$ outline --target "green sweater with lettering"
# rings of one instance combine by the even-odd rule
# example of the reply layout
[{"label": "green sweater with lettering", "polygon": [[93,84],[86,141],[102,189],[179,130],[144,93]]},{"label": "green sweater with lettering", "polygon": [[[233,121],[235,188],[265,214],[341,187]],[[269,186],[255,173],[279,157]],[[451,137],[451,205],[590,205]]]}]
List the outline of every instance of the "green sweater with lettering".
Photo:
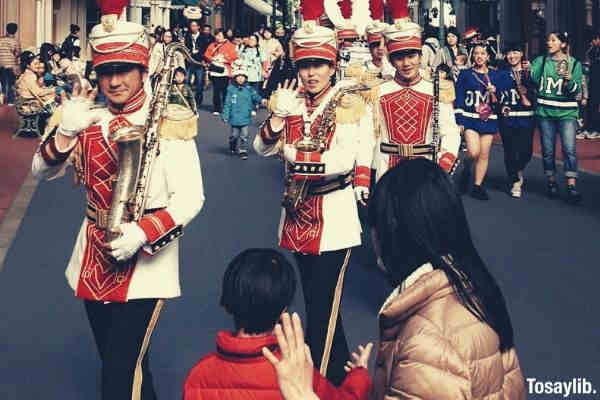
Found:
[{"label": "green sweater with lettering", "polygon": [[558,61],[554,60],[548,56],[540,56],[535,59],[532,64],[531,75],[532,80],[538,84],[537,102],[535,112],[537,118],[559,119],[557,120],[577,119],[579,115],[578,104],[576,97],[579,92],[582,88],[582,64],[574,58],[569,55],[568,62],[572,77],[570,81],[565,81],[557,72]]}]

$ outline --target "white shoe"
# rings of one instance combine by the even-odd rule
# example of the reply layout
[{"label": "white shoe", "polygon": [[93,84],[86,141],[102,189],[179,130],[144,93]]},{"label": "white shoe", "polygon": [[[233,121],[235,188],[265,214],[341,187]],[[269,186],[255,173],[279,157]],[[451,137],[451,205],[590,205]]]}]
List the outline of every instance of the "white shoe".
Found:
[{"label": "white shoe", "polygon": [[522,185],[521,181],[516,181],[518,182],[514,182],[512,187],[511,190],[511,196],[514,198],[521,198],[522,194]]},{"label": "white shoe", "polygon": [[256,114],[256,111],[252,110],[254,111],[251,111],[251,115],[253,116],[256,116],[257,112]]},{"label": "white shoe", "polygon": [[580,132],[576,134],[576,139],[586,139],[589,134],[587,131],[580,131]]},{"label": "white shoe", "polygon": [[213,115],[218,116],[221,114],[218,112],[214,111],[212,114]]},{"label": "white shoe", "polygon": [[587,139],[596,140],[596,139],[600,139],[600,132],[592,131],[593,132],[589,132],[586,136]]}]

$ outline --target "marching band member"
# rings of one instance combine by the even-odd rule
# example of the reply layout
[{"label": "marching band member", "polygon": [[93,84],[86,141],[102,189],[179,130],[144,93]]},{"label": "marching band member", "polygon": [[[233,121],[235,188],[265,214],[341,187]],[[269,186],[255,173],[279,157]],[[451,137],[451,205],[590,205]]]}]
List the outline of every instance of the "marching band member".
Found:
[{"label": "marching band member", "polygon": [[372,22],[366,29],[366,36],[371,56],[371,60],[367,64],[367,70],[371,72],[375,72],[379,78],[386,79],[392,79],[395,74],[395,69],[390,63],[387,57],[383,35],[383,32],[388,25],[383,22],[384,12],[384,7],[383,0],[370,0],[369,5]]},{"label": "marching band member", "polygon": [[[421,27],[409,20],[407,0],[389,1],[390,10],[395,23],[384,30],[385,41],[390,62],[396,70],[394,79],[379,86],[379,91],[374,110],[376,123],[375,134],[378,138],[374,159],[377,181],[389,170],[403,160],[421,156],[432,159],[436,148],[438,152],[435,157],[440,165],[449,173],[456,160],[460,143],[459,129],[455,122],[452,104],[453,96],[451,83],[444,80],[440,84],[441,91],[439,105],[439,133],[434,130],[434,85],[422,77],[420,72],[421,54]],[[434,140],[436,136],[440,138],[440,145],[436,147]]]},{"label": "marching band member", "polygon": [[287,180],[279,232],[279,245],[294,252],[301,276],[308,322],[307,339],[317,366],[334,384],[339,385],[345,377],[344,364],[350,357],[339,311],[345,271],[348,265],[352,248],[361,244],[361,230],[355,195],[361,200],[368,195],[370,174],[363,175],[356,189],[352,188],[354,164],[368,171],[371,164],[373,143],[369,142],[372,136],[363,133],[373,131],[371,111],[360,96],[346,91],[353,81],[343,81],[332,87],[331,78],[336,72],[336,37],[334,31],[315,24],[321,13],[318,5],[303,1],[302,7],[305,24],[293,35],[294,60],[298,68],[303,91],[293,90],[294,83],[287,82],[274,93],[270,100],[271,115],[262,126],[253,144],[258,154],[265,156],[281,155],[286,160]]},{"label": "marching band member", "polygon": [[142,25],[118,20],[128,0],[102,1],[102,22],[91,30],[92,63],[98,75],[99,88],[108,99],[108,108],[91,109],[96,92],[85,87],[75,88],[73,98],[64,101],[62,121],[42,142],[33,160],[32,171],[38,177],[53,176],[66,165],[66,161],[70,158],[79,181],[84,184],[87,194],[86,213],[65,273],[68,282],[77,297],[83,300],[102,364],[101,385],[102,399],[156,399],[149,367],[148,353],[151,337],[165,299],[180,296],[178,243],[182,230],[201,210],[204,198],[199,158],[193,138],[196,127],[184,138],[181,129],[160,133],[160,151],[152,164],[140,173],[152,176],[147,185],[143,217],[137,222],[124,222],[119,225],[120,237],[105,243],[113,194],[118,185],[114,179],[129,171],[120,168],[117,144],[111,139],[114,133],[135,125],[144,125],[150,111],[151,100],[143,90],[149,59],[148,41]]}]

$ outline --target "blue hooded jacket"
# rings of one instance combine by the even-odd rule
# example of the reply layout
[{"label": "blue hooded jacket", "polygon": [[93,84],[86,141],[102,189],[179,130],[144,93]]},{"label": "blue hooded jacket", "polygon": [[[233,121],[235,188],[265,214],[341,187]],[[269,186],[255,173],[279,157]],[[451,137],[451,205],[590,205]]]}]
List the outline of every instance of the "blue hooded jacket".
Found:
[{"label": "blue hooded jacket", "polygon": [[240,85],[234,82],[228,85],[226,96],[222,117],[224,121],[229,123],[233,126],[246,126],[250,124],[251,120],[251,113],[255,106],[259,104],[263,98],[247,83]]}]

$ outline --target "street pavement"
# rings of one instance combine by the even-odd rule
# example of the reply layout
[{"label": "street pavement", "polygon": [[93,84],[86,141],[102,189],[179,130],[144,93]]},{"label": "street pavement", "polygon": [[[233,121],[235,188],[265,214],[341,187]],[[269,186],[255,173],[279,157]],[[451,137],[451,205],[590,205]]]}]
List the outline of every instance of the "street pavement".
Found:
[{"label": "street pavement", "polygon": [[[545,199],[540,160],[533,160],[526,172],[524,199],[516,200],[507,195],[501,147],[494,146],[487,184],[492,198],[488,203],[465,197],[464,202],[476,245],[489,268],[500,283],[509,307],[524,375],[540,380],[565,381],[584,376],[600,390],[600,321],[595,311],[600,302],[598,256],[600,225],[600,176],[583,174],[579,184],[585,199],[579,207],[569,206],[562,200]],[[99,362],[82,303],[74,297],[65,280],[63,273],[84,214],[84,194],[81,188],[74,188],[69,177],[38,185],[0,272],[0,400],[54,399],[69,400],[99,400]],[[282,188],[282,163],[275,159],[261,159],[252,151],[247,162],[229,155],[226,147],[228,127],[207,112],[202,112],[197,142],[202,164],[206,202],[199,216],[186,228],[181,247],[181,277],[183,297],[167,302],[153,337],[151,363],[156,388],[160,399],[181,399],[182,384],[188,370],[206,353],[214,349],[215,334],[220,329],[233,327],[230,319],[219,305],[221,278],[227,263],[241,250],[251,247],[275,247]],[[363,234],[364,245],[353,250],[346,281],[342,310],[347,337],[352,346],[377,339],[376,313],[391,288],[377,271],[368,237]],[[301,290],[291,309],[304,314]],[[528,398],[553,399],[561,396],[532,396]],[[250,131],[252,140],[257,130],[254,124]]]}]

